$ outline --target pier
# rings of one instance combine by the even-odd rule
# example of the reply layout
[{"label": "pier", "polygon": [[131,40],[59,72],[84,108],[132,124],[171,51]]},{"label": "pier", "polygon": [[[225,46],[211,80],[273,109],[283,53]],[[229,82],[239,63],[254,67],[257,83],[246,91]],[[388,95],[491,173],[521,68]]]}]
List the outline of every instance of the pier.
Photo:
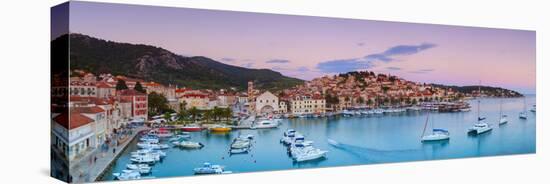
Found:
[{"label": "pier", "polygon": [[101,178],[106,174],[111,174],[105,172],[114,164],[116,160],[132,141],[142,132],[150,129],[146,127],[140,127],[134,130],[133,129],[133,134],[128,137],[122,142],[120,142],[118,146],[115,147],[115,153],[112,152],[113,147],[110,147],[106,152],[102,152],[101,148],[97,148],[85,156],[72,161],[70,171],[74,183],[81,183],[86,182],[101,181]]}]

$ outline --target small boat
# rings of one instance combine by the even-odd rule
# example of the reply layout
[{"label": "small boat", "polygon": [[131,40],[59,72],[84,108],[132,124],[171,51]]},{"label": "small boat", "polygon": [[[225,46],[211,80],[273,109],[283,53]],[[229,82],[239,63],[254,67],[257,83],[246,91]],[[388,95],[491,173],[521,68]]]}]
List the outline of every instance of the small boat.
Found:
[{"label": "small boat", "polygon": [[306,151],[304,151],[297,154],[293,157],[296,162],[301,162],[313,160],[324,158],[328,152],[329,151],[326,151],[318,149],[309,149]]},{"label": "small boat", "polygon": [[195,132],[202,131],[203,128],[197,125],[187,125],[183,127],[182,126],[182,130],[188,132]]},{"label": "small boat", "polygon": [[433,128],[434,123],[432,123],[432,133],[427,135],[425,135],[426,128],[429,121],[429,113],[428,113],[425,124],[421,139],[421,142],[437,141],[448,140],[450,139],[450,134],[447,130],[443,129],[439,129]]},{"label": "small boat", "polygon": [[[473,134],[477,135],[482,134],[488,132],[492,130],[492,128],[489,124],[484,121],[485,118],[480,116],[480,101],[478,98],[478,109],[477,107],[478,122],[468,129],[468,134],[472,133]],[[482,91],[480,89],[481,84],[480,83],[478,90],[478,91]]]},{"label": "small boat", "polygon": [[116,180],[134,180],[139,179],[141,178],[141,174],[137,171],[129,171],[131,172],[114,173],[113,174]]},{"label": "small boat", "polygon": [[231,128],[227,126],[223,125],[216,125],[212,127],[211,126],[210,131],[215,132],[227,132],[231,131]]},{"label": "small boat", "polygon": [[238,137],[240,138],[235,138],[232,144],[231,145],[231,149],[238,149],[247,148],[251,146],[251,142],[250,139],[244,138],[242,138]]},{"label": "small boat", "polygon": [[500,117],[499,121],[499,125],[502,125],[507,123],[508,122],[507,117],[507,115],[502,114],[502,99],[500,102],[499,113]]},{"label": "small boat", "polygon": [[137,143],[137,147],[141,149],[153,149],[157,150],[162,149],[167,149],[170,147],[166,144],[158,144],[147,142],[139,142],[141,143]]},{"label": "small boat", "polygon": [[531,109],[530,110],[531,112],[536,113],[536,105],[533,105]]},{"label": "small boat", "polygon": [[203,164],[203,167],[195,168],[194,171],[195,174],[222,174],[231,173],[231,171],[225,171],[223,166],[217,165],[213,165],[207,162]]},{"label": "small boat", "polygon": [[135,163],[144,164],[152,164],[156,162],[156,159],[154,157],[150,156],[144,156],[140,157],[132,158],[130,160]]},{"label": "small boat", "polygon": [[202,143],[189,141],[182,141],[175,146],[179,146],[183,148],[194,149],[199,149],[205,146]]},{"label": "small boat", "polygon": [[168,140],[169,142],[180,141],[183,139],[188,139],[192,137],[188,134],[183,134],[181,135],[176,135],[176,136],[171,138]]},{"label": "small boat", "polygon": [[259,121],[260,122],[254,124],[251,128],[254,129],[262,129],[277,128],[279,125],[279,123],[274,120],[263,120]]},{"label": "small boat", "polygon": [[248,153],[250,151],[250,147],[246,147],[242,148],[231,148],[229,152],[231,154],[235,154]]},{"label": "small boat", "polygon": [[173,136],[173,132],[172,134],[170,131],[163,128],[161,128],[157,130],[152,130],[147,134],[149,135],[156,136],[160,139],[167,138],[169,138]]},{"label": "small boat", "polygon": [[123,170],[123,172],[132,171],[137,171],[141,174],[146,174],[151,173],[151,167],[149,165],[145,164],[127,164],[127,168],[130,170]]},{"label": "small boat", "polygon": [[526,120],[527,118],[526,104],[526,100],[524,96],[523,98],[524,103],[523,107],[523,111],[519,113],[519,118],[522,119]]}]

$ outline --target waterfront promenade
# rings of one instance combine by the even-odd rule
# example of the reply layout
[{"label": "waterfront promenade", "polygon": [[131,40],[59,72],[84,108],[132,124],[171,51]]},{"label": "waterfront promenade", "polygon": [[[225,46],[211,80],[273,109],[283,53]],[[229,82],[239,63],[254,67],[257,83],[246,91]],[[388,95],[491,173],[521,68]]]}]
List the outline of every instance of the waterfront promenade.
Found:
[{"label": "waterfront promenade", "polygon": [[[146,127],[139,127],[131,131],[133,131],[131,135],[127,137],[116,146],[114,145],[109,147],[109,149],[105,151],[100,148],[97,148],[90,153],[85,156],[71,162],[70,173],[73,178],[73,182],[77,183],[90,182],[96,181],[102,177],[102,174],[111,174],[109,173],[102,173],[110,167],[113,162],[124,150],[133,139],[141,132],[150,128]],[[115,152],[113,154],[113,148],[115,148]]]}]

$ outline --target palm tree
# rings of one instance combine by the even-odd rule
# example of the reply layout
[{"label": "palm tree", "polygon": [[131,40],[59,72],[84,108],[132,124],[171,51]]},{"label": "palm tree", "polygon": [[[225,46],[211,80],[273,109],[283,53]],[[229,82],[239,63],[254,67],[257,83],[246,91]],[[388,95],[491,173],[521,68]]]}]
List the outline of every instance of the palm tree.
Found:
[{"label": "palm tree", "polygon": [[203,119],[205,119],[207,123],[208,123],[210,119],[211,119],[213,115],[213,111],[211,110],[207,110],[204,112],[204,116]]},{"label": "palm tree", "polygon": [[196,117],[198,114],[199,113],[197,108],[196,107],[192,107],[189,111],[189,113],[192,117],[193,123],[196,119]]}]

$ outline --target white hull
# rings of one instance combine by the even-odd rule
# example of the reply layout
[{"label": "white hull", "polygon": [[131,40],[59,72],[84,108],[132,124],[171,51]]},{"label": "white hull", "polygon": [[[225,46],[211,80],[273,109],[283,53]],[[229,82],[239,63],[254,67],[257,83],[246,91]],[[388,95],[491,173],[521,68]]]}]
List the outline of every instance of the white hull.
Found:
[{"label": "white hull", "polygon": [[508,120],[505,118],[501,118],[499,122],[499,125],[502,125],[508,123]]},{"label": "white hull", "polygon": [[450,136],[449,135],[439,134],[429,134],[431,135],[426,135],[422,137],[421,141],[423,142],[434,141],[449,140],[450,138]]}]

